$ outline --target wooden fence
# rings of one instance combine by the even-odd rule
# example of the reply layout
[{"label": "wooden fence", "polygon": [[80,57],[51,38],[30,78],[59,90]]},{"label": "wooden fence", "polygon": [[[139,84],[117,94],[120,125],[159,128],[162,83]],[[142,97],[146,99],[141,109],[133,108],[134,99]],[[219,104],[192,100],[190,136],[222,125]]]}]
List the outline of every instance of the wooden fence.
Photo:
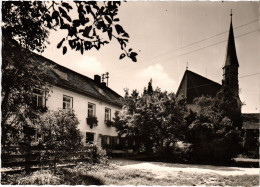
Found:
[{"label": "wooden fence", "polygon": [[[29,153],[30,154],[25,154],[21,153],[21,150],[17,147],[13,147],[9,149],[8,153],[2,152],[1,156],[1,160],[2,168],[1,172],[7,171],[9,171],[3,168],[17,168],[15,169],[20,168],[18,170],[32,169],[45,167],[49,167],[53,162],[54,156],[55,156],[52,150],[35,149],[31,149]],[[82,147],[76,151],[72,151],[61,156],[61,159],[58,160],[57,164],[64,165],[72,165],[77,163],[78,162],[85,162],[83,161],[91,162],[95,162],[95,160],[97,156],[97,148],[94,146],[86,146]],[[47,152],[48,156],[49,157],[43,157],[43,152]]]}]

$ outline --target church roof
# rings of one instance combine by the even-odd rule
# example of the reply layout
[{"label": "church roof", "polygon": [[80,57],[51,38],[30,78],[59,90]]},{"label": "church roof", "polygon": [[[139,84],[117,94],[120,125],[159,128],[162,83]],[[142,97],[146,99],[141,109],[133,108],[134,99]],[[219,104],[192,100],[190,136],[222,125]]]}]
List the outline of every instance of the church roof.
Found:
[{"label": "church roof", "polygon": [[227,47],[226,55],[225,66],[236,65],[234,66],[239,66],[238,60],[236,52],[236,50],[234,36],[232,22],[232,12],[231,15],[231,20],[229,33]]},{"label": "church roof", "polygon": [[203,96],[215,96],[217,92],[221,89],[221,85],[220,84],[202,76],[189,70],[186,70],[183,77],[179,87],[176,94],[178,96],[177,97],[182,95],[187,98],[187,103],[192,103],[194,99],[194,98]]}]

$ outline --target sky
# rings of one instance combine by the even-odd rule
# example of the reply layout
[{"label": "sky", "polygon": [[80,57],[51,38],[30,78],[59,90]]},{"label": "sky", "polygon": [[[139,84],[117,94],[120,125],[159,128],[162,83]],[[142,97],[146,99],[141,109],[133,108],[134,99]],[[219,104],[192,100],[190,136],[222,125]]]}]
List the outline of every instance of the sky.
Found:
[{"label": "sky", "polygon": [[143,1],[141,2],[132,1],[122,3],[119,9],[119,13],[120,23],[130,36],[128,47],[133,48],[138,54],[136,63],[127,58],[119,61],[119,57],[122,52],[118,43],[113,39],[110,44],[103,47],[98,51],[94,49],[81,55],[78,51],[68,51],[64,56],[61,50],[56,48],[57,44],[64,36],[63,32],[55,31],[51,32],[49,38],[50,43],[42,55],[55,62],[91,78],[96,74],[100,75],[108,71],[110,76],[108,82],[108,86],[119,94],[123,96],[125,87],[131,90],[137,89],[141,94],[151,78],[153,88],[159,87],[163,91],[176,92],[187,66],[189,70],[206,77],[216,82],[221,83],[225,59],[228,34],[230,23],[230,11],[232,8],[233,16],[232,20],[234,31],[237,54],[239,63],[239,77],[240,99],[245,104],[242,108],[242,113],[255,113],[260,111],[259,97],[260,77],[259,21],[259,2],[203,2]]}]

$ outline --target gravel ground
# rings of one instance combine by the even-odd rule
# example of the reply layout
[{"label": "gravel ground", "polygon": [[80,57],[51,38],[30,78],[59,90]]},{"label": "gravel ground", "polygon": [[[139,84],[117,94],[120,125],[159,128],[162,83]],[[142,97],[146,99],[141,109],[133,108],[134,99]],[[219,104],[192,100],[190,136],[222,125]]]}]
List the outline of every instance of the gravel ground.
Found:
[{"label": "gravel ground", "polygon": [[224,170],[218,169],[207,169],[196,167],[178,167],[172,166],[172,167],[161,165],[158,163],[152,163],[146,162],[144,163],[140,163],[128,165],[121,166],[118,168],[125,169],[136,169],[149,171],[159,175],[162,173],[163,173],[163,175],[171,174],[175,172],[185,172],[202,174],[206,174],[213,173],[226,176],[233,175],[259,175],[259,168],[242,168],[232,167],[228,167]]}]

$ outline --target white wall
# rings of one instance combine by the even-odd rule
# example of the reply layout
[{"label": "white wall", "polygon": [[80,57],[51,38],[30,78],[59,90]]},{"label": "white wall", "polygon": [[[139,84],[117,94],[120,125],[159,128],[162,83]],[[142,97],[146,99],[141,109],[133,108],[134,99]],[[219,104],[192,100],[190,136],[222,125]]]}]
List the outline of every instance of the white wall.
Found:
[{"label": "white wall", "polygon": [[200,108],[198,108],[200,107],[194,104],[187,104],[187,109],[190,110],[190,109],[194,112],[198,112]]},{"label": "white wall", "polygon": [[[54,110],[61,109],[63,106],[63,95],[69,96],[73,98],[73,109],[80,123],[79,128],[83,135],[84,144],[85,142],[86,136],[86,132],[91,132],[95,133],[95,134],[94,138],[96,143],[99,145],[101,144],[101,139],[99,135],[99,134],[113,136],[117,136],[117,133],[114,127],[106,127],[108,126],[104,123],[105,117],[105,108],[110,108],[111,110],[111,120],[112,120],[116,111],[120,111],[122,109],[121,108],[102,102],[99,101],[83,95],[55,86],[54,85],[52,91],[50,94],[51,96],[47,99],[46,104],[49,110]],[[98,120],[98,126],[94,127],[91,130],[90,128],[86,121],[88,108],[88,102],[92,103],[96,105],[96,109],[95,113]]]}]

